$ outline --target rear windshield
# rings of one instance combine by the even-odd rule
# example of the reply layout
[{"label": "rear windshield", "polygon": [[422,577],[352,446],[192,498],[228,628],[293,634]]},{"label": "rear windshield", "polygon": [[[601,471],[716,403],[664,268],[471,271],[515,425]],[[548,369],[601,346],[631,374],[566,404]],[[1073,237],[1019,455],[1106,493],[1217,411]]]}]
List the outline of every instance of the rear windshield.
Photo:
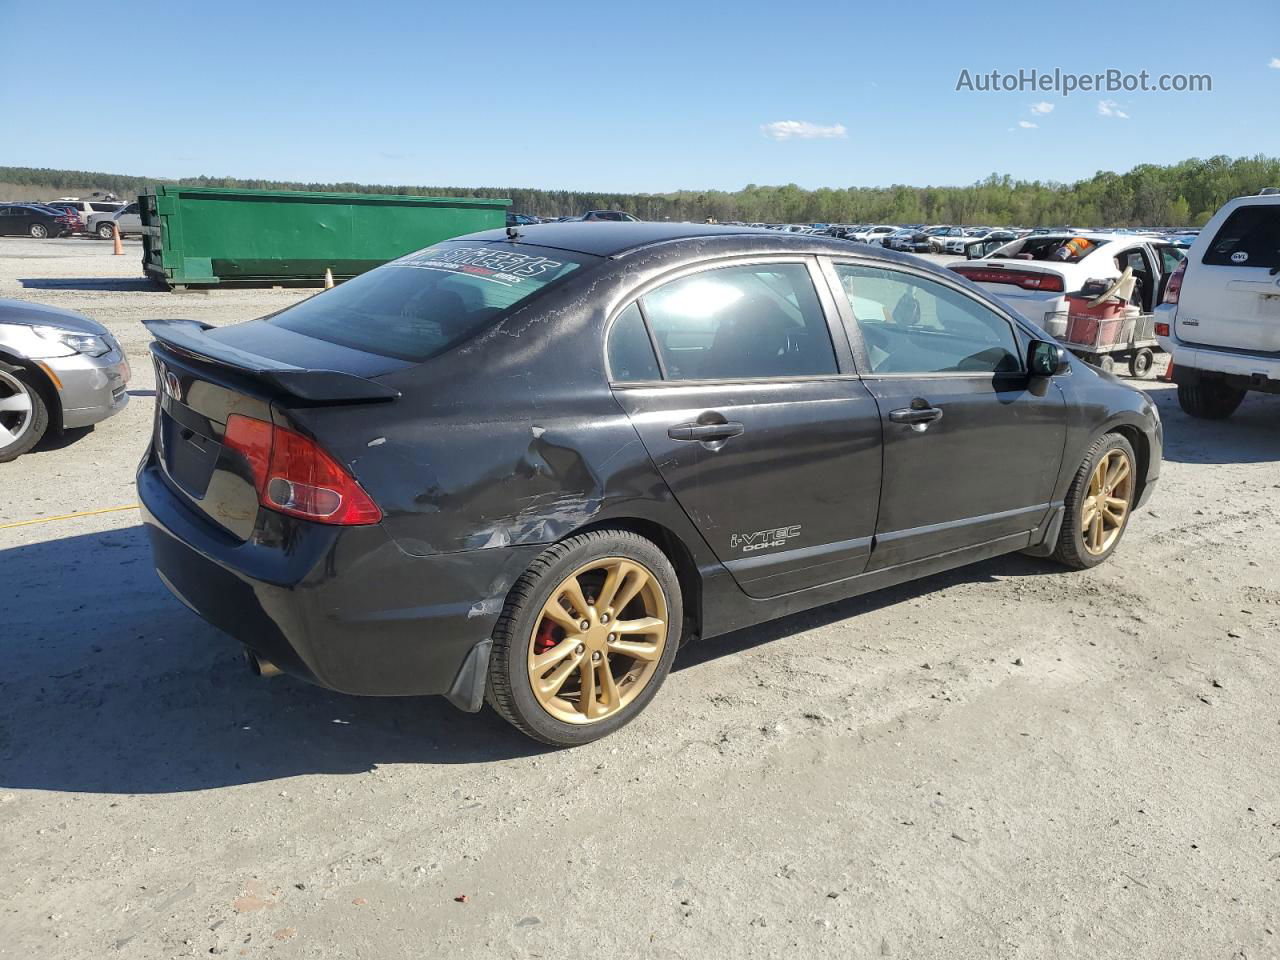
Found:
[{"label": "rear windshield", "polygon": [[327,292],[293,306],[269,318],[270,323],[298,333],[372,353],[420,362],[451,348],[540,291],[556,283],[595,257],[521,244],[519,248],[471,243],[444,243],[416,252],[356,277]]},{"label": "rear windshield", "polygon": [[1085,257],[1099,249],[1100,242],[1086,237],[1059,236],[1051,237],[1033,235],[1025,239],[1011,244],[992,256],[996,258],[1003,258],[1068,263],[1078,263]]},{"label": "rear windshield", "polygon": [[1230,214],[1205,252],[1202,262],[1207,265],[1217,265],[1274,268],[1280,265],[1280,205],[1267,205],[1242,206]]}]

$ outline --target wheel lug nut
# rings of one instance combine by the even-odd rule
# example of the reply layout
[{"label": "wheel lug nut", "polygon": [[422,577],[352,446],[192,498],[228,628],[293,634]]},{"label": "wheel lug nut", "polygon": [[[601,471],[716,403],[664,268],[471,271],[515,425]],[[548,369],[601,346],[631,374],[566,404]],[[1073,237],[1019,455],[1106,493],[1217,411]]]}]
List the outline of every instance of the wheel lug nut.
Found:
[{"label": "wheel lug nut", "polygon": [[592,661],[597,662],[601,660],[601,655],[599,651],[592,652]]},{"label": "wheel lug nut", "polygon": [[609,616],[606,614],[600,616],[600,620],[601,624],[609,622]]},{"label": "wheel lug nut", "polygon": [[582,620],[580,624],[580,628],[585,631],[589,629],[590,625],[589,620]]},{"label": "wheel lug nut", "polygon": [[575,653],[579,655],[583,654],[585,650],[585,645],[579,644],[576,648]]},{"label": "wheel lug nut", "polygon": [[608,642],[613,642],[617,640],[617,635],[611,632],[608,636]]}]

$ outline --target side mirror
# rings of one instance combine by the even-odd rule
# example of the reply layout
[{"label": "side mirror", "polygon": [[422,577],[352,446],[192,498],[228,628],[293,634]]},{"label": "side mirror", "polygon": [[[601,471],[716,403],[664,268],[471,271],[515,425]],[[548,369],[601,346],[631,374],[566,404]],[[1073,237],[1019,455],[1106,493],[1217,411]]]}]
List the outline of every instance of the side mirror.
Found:
[{"label": "side mirror", "polygon": [[1027,366],[1032,376],[1043,377],[1051,377],[1064,372],[1069,366],[1066,349],[1056,343],[1042,340],[1033,340],[1030,344],[1028,349]]}]

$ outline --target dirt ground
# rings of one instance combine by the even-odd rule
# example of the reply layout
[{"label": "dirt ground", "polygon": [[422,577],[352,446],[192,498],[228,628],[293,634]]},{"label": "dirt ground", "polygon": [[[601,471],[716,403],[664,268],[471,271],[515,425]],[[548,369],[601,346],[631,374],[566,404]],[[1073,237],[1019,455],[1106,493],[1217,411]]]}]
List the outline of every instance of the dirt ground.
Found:
[{"label": "dirt ground", "polygon": [[78,309],[109,325],[133,362],[132,403],[122,415],[0,468],[0,958],[309,957],[628,957],[1187,958],[1280,957],[1280,398],[1250,397],[1232,420],[1217,425],[1187,420],[1166,384],[1145,382],[1165,417],[1167,447],[1159,489],[1110,563],[1081,574],[1015,555],[691,646],[647,713],[617,735],[573,752],[544,752],[488,712],[470,717],[437,700],[370,700],[335,695],[289,679],[255,681],[241,664],[238,647],[171,599],[156,579],[133,511],[17,526],[7,524],[131,504],[133,471],[147,439],[154,387],[140,319],[181,316],[222,323],[264,314],[307,294],[289,289],[166,295],[139,280],[137,242],[120,258],[97,240],[0,240],[0,294]]}]

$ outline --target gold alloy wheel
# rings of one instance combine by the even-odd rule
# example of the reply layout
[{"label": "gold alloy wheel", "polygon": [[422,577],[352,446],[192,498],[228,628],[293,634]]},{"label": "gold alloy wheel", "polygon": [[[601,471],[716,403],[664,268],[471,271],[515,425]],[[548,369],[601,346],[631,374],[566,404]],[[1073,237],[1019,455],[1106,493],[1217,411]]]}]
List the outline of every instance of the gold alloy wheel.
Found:
[{"label": "gold alloy wheel", "polygon": [[651,681],[663,656],[668,630],[666,597],[654,574],[637,561],[613,556],[594,561],[579,568],[557,586],[543,608],[529,638],[528,673],[535,698],[547,712],[560,721],[584,725],[606,719],[626,707]]},{"label": "gold alloy wheel", "polygon": [[1089,553],[1096,556],[1105,553],[1116,541],[1124,527],[1132,500],[1133,488],[1133,470],[1129,456],[1121,449],[1112,449],[1102,456],[1091,475],[1088,491],[1083,503],[1081,525],[1084,546]]}]

